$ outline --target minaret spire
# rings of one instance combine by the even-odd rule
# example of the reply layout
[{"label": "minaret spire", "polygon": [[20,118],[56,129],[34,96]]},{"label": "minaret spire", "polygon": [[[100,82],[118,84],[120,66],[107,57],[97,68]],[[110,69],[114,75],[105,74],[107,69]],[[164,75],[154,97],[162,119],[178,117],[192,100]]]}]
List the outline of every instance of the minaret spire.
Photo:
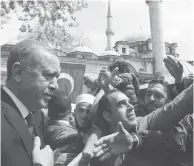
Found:
[{"label": "minaret spire", "polygon": [[108,2],[108,6],[107,21],[107,27],[106,31],[107,41],[107,45],[106,50],[112,50],[113,49],[112,46],[112,38],[114,34],[114,32],[112,30],[112,19],[113,19],[111,11],[111,4],[110,0]]},{"label": "minaret spire", "polygon": [[107,18],[110,17],[112,17],[111,9],[111,5],[110,0],[108,2],[108,9]]}]

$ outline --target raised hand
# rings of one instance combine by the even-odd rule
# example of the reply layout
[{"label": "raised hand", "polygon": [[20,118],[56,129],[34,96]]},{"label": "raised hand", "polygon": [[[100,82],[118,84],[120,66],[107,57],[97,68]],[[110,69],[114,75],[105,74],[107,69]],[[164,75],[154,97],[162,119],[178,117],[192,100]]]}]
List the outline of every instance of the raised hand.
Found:
[{"label": "raised hand", "polygon": [[168,57],[164,59],[164,61],[165,65],[169,72],[175,79],[176,82],[178,83],[183,81],[183,68],[182,64],[178,61],[175,60],[169,56],[166,56]]},{"label": "raised hand", "polygon": [[95,157],[100,157],[100,160],[104,160],[114,155],[116,155],[120,154],[125,153],[131,150],[133,146],[133,138],[124,128],[121,122],[119,122],[118,125],[118,132],[107,136],[103,137],[96,142],[95,144],[96,148],[94,149],[94,153]]},{"label": "raised hand", "polygon": [[96,80],[94,80],[88,76],[84,76],[84,83],[86,87],[90,89],[94,89],[98,87],[98,84],[94,81]]},{"label": "raised hand", "polygon": [[113,87],[117,87],[122,81],[122,79],[118,76],[119,72],[119,70],[117,66],[112,72],[111,75],[111,84]]},{"label": "raised hand", "polygon": [[107,89],[108,85],[109,86],[111,79],[111,74],[104,66],[100,71],[98,78],[98,81],[100,85],[102,88],[103,89]]},{"label": "raised hand", "polygon": [[100,85],[104,90],[108,88],[108,86],[112,84],[115,84],[120,80],[116,79],[115,75],[116,76],[118,72],[118,68],[115,68],[112,73],[107,70],[107,68],[103,67],[99,74],[98,80]]},{"label": "raised hand", "polygon": [[35,137],[34,142],[34,148],[32,152],[33,164],[40,164],[44,166],[53,166],[54,161],[53,156],[53,152],[49,145],[45,145],[47,146],[43,149],[41,149],[40,150],[41,142],[39,137]]}]

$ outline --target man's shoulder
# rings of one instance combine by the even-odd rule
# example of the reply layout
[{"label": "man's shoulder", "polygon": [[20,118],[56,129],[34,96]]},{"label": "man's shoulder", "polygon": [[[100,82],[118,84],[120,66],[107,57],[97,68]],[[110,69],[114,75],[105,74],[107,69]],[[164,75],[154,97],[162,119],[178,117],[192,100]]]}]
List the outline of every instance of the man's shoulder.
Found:
[{"label": "man's shoulder", "polygon": [[74,133],[72,134],[77,133],[78,133],[77,129],[70,125],[71,124],[65,123],[64,123],[52,120],[48,120],[47,131],[50,132],[61,132],[59,133],[63,132],[63,133],[65,132],[67,134]]}]

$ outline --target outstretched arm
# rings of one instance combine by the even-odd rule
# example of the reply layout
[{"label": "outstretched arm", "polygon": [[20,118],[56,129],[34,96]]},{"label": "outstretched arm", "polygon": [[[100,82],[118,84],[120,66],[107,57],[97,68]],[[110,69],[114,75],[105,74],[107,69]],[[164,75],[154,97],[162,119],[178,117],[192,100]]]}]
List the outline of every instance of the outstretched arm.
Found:
[{"label": "outstretched arm", "polygon": [[171,102],[166,104],[161,108],[159,108],[155,111],[151,113],[144,117],[140,117],[139,120],[139,125],[138,129],[141,130],[141,129],[146,130],[159,130],[163,132],[167,131],[170,128],[174,126],[182,119],[188,114],[193,112],[193,85],[190,86],[190,87],[186,89],[181,93],[172,101]]},{"label": "outstretched arm", "polygon": [[87,140],[86,143],[86,144],[83,151],[68,164],[68,166],[86,166],[90,164],[90,162],[94,155],[93,150],[94,152],[95,145],[94,145],[97,140],[102,136],[101,131],[97,128],[95,126],[95,130],[92,126],[91,131],[89,131],[89,135]]}]

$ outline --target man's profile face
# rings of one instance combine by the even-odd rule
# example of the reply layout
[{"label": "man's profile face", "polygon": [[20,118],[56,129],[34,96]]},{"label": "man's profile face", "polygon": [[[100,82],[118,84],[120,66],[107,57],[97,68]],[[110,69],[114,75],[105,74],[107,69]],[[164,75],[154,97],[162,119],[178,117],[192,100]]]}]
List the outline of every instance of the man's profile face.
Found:
[{"label": "man's profile face", "polygon": [[168,98],[167,95],[167,91],[166,87],[165,87],[161,84],[157,83],[159,84],[151,84],[149,85],[147,90],[145,94],[145,100],[144,98],[145,105],[148,111],[151,112],[165,105]]},{"label": "man's profile face", "polygon": [[130,99],[124,94],[120,92],[114,92],[108,95],[108,97],[109,101],[111,105],[111,123],[116,126],[118,122],[122,122],[122,123],[126,130],[130,131],[135,128],[135,127],[137,124],[136,117],[135,113],[134,108],[130,103]]},{"label": "man's profile face", "polygon": [[28,107],[30,104],[30,108],[42,108],[47,107],[49,101],[54,92],[54,91],[58,89],[57,79],[60,73],[60,63],[58,58],[47,51],[39,49],[39,50],[34,52],[31,58],[31,61],[35,64],[32,68],[31,66],[26,68],[22,74],[22,81],[20,87],[20,94],[22,95],[24,103],[27,103]]},{"label": "man's profile face", "polygon": [[90,113],[92,105],[92,104],[84,102],[85,103],[81,103],[76,106],[75,113],[75,118],[78,128],[84,128],[82,129],[90,127],[92,122],[91,117],[91,111]]}]

